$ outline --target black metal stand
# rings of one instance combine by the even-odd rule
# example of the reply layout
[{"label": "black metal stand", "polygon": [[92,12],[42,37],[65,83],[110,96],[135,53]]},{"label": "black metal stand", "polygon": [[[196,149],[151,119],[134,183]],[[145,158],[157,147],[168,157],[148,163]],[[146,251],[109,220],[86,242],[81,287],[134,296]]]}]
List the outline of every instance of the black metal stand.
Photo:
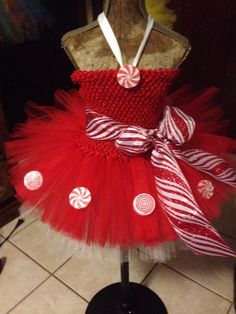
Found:
[{"label": "black metal stand", "polygon": [[110,285],[106,287],[97,293],[90,302],[85,313],[88,314],[155,314],[167,314],[167,310],[164,304],[160,298],[152,291],[148,288],[140,284],[129,282],[129,271],[128,250],[123,250],[125,251],[121,251],[121,282]]},{"label": "black metal stand", "polygon": [[3,241],[3,242],[0,243],[0,247],[3,246],[3,245],[10,237],[21,224],[24,223],[24,219],[20,218],[21,219],[18,219],[17,223],[13,229],[9,234]]},{"label": "black metal stand", "polygon": [[[0,247],[4,246],[3,245],[10,237],[15,231],[24,221],[24,219],[20,219],[22,218],[18,219],[17,223],[13,229],[10,233],[3,241],[3,242],[0,243]],[[6,263],[7,258],[6,257],[2,257],[1,259],[0,257],[0,275]]]}]

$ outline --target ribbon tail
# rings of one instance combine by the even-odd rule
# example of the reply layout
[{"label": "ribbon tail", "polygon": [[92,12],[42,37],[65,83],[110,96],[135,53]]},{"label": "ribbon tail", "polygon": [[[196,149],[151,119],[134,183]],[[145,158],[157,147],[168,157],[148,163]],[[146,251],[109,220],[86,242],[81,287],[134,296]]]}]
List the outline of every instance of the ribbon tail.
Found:
[{"label": "ribbon tail", "polygon": [[155,170],[155,177],[156,187],[160,202],[162,208],[166,214],[170,223],[179,237],[195,254],[221,256],[236,256],[235,254],[204,215],[202,211],[194,198],[190,187],[173,154],[168,145],[161,142],[157,142],[155,148],[152,153],[151,160]]},{"label": "ribbon tail", "polygon": [[211,176],[217,180],[236,188],[236,174],[233,168],[223,159],[217,156],[199,149],[189,149],[191,150],[179,151],[175,151],[173,152],[176,158],[181,159],[192,167],[198,170],[206,173]]}]

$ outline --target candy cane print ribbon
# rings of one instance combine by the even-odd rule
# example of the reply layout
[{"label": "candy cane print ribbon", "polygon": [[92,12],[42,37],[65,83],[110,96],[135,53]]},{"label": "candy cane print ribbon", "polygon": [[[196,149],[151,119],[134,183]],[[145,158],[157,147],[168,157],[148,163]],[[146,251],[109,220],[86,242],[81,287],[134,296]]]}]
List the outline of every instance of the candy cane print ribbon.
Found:
[{"label": "candy cane print ribbon", "polygon": [[93,111],[87,110],[88,122],[86,131],[89,137],[96,140],[114,140],[116,147],[123,152],[132,156],[138,155],[146,152],[152,150],[150,161],[154,168],[155,181],[157,193],[162,209],[166,214],[170,223],[179,237],[195,254],[200,254],[220,256],[236,256],[203,213],[196,201],[189,185],[179,165],[177,160],[180,159],[187,163],[192,167],[198,170],[206,173],[215,179],[236,188],[236,175],[232,168],[221,158],[212,154],[199,149],[194,150],[182,150],[180,146],[190,140],[194,132],[195,127],[195,123],[192,117],[175,107],[166,106],[163,118],[156,129],[145,129],[141,127],[124,125],[106,116],[104,116]]}]

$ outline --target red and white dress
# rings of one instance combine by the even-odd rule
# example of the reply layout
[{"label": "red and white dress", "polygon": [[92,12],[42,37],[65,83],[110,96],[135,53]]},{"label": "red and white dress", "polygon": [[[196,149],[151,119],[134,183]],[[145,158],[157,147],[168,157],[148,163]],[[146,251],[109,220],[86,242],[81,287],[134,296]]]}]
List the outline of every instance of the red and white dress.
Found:
[{"label": "red and white dress", "polygon": [[219,215],[222,202],[236,191],[236,175],[230,163],[230,154],[235,150],[236,142],[219,134],[224,124],[221,120],[221,111],[213,99],[219,90],[210,88],[196,95],[192,94],[190,88],[186,86],[167,96],[169,86],[179,73],[179,69],[144,69],[136,67],[154,22],[149,18],[143,41],[132,65],[123,65],[120,49],[105,15],[100,14],[99,23],[109,44],[121,67],[117,69],[108,69],[92,71],[78,70],[72,74],[72,81],[80,86],[78,91],[58,91],[56,95],[57,107],[34,107],[26,123],[18,126],[12,136],[12,141],[5,144],[10,170],[10,176],[18,197],[25,207],[34,208],[41,213],[41,219],[54,229],[88,247],[95,245],[100,247],[119,248],[143,247],[157,259],[163,260],[175,243],[180,242],[197,254],[203,254],[223,256],[236,256],[212,225],[210,220]]}]

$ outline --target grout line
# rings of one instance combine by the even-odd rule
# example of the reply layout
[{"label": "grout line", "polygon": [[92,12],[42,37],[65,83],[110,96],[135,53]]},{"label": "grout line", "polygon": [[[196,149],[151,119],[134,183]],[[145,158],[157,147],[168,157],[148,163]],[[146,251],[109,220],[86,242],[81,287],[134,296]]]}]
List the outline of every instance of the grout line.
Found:
[{"label": "grout line", "polygon": [[6,241],[8,242],[12,245],[22,253],[35,263],[48,273],[51,275],[53,273],[46,268],[46,267],[41,264],[36,260],[29,255],[29,254],[24,251],[19,247],[15,244],[9,240],[10,241]]},{"label": "grout line", "polygon": [[71,256],[64,262],[60,265],[53,271],[50,273],[53,275],[55,275],[55,271],[56,272],[62,267],[71,259],[72,259],[73,255]]},{"label": "grout line", "polygon": [[56,279],[66,287],[82,299],[87,303],[91,302],[84,297],[71,287],[55,275],[53,274],[52,273],[52,277]]},{"label": "grout line", "polygon": [[229,309],[226,314],[230,314],[230,312],[234,305],[234,303],[232,303],[230,307],[229,308]]},{"label": "grout line", "polygon": [[13,237],[17,234],[24,230],[28,227],[40,219],[38,218],[35,219],[27,224],[23,227],[17,231],[16,229],[16,233],[15,231],[12,236]]},{"label": "grout line", "polygon": [[159,264],[160,263],[155,263],[154,265],[149,271],[146,276],[145,276],[141,282],[141,284],[144,284],[145,281],[153,271]]},{"label": "grout line", "polygon": [[89,301],[82,296],[77,292],[69,286],[66,284],[61,280],[52,274],[48,274],[50,275],[45,279],[37,286],[32,290],[24,297],[9,310],[6,314],[10,314],[12,310],[13,310],[21,303],[26,299],[32,294],[41,286],[48,280],[51,278],[53,278],[60,282],[62,284],[67,288],[74,293],[83,300],[87,303],[89,303]]},{"label": "grout line", "polygon": [[[16,229],[16,231],[11,235],[10,239],[12,238],[17,234],[24,230],[29,226],[37,221],[39,218],[36,218],[36,219],[27,224],[23,227],[24,223],[22,224],[22,228],[18,229]],[[2,233],[1,235],[4,239],[8,236],[4,236]],[[14,228],[13,226],[12,230]]]},{"label": "grout line", "polygon": [[210,289],[209,287],[205,286],[199,282],[184,274],[168,265],[164,263],[163,264],[163,265],[174,271],[180,275],[184,277],[198,285],[204,288],[220,297],[232,303],[232,300],[231,300],[215,291]]},{"label": "grout line", "polygon": [[73,289],[55,275],[54,273],[70,260],[72,257],[72,256],[70,257],[61,265],[55,270],[52,272],[51,272],[43,266],[37,261],[31,257],[31,256],[26,253],[20,248],[10,241],[6,241],[8,242],[23,254],[31,260],[36,264],[42,268],[42,269],[48,273],[48,277],[28,294],[20,301],[9,310],[6,314],[10,313],[10,312],[32,293],[37,289],[45,282],[51,277],[55,278],[56,279],[66,287],[73,292],[87,303],[89,303],[89,301]]},{"label": "grout line", "polygon": [[[23,301],[36,290],[51,277],[55,278],[56,279],[66,287],[87,303],[89,303],[89,301],[72,288],[55,275],[55,271],[56,272],[68,262],[72,257],[71,255],[65,262],[64,262],[53,271],[50,271],[29,255],[20,248],[9,239],[9,243],[35,263],[45,271],[48,273],[48,277],[44,280],[35,288],[29,293],[20,301],[9,310],[6,314],[8,314]],[[232,304],[231,305],[227,313],[228,314],[233,306],[233,304],[232,300],[228,299],[228,298],[221,295],[219,293],[200,283],[184,274],[168,265],[164,263],[161,264],[172,270],[191,281],[214,294],[230,302]],[[159,263],[156,263],[149,271],[142,281],[141,282],[142,285],[144,282],[150,275],[156,267],[158,267]],[[39,219],[36,219],[22,229],[17,232],[18,233],[32,224]],[[233,238],[229,236],[230,238],[235,239]]]},{"label": "grout line", "polygon": [[7,312],[5,313],[8,314],[13,310],[21,303],[26,299],[35,291],[47,281],[51,276],[49,273],[49,276],[45,279],[38,285],[32,290],[24,297],[17,303]]}]

